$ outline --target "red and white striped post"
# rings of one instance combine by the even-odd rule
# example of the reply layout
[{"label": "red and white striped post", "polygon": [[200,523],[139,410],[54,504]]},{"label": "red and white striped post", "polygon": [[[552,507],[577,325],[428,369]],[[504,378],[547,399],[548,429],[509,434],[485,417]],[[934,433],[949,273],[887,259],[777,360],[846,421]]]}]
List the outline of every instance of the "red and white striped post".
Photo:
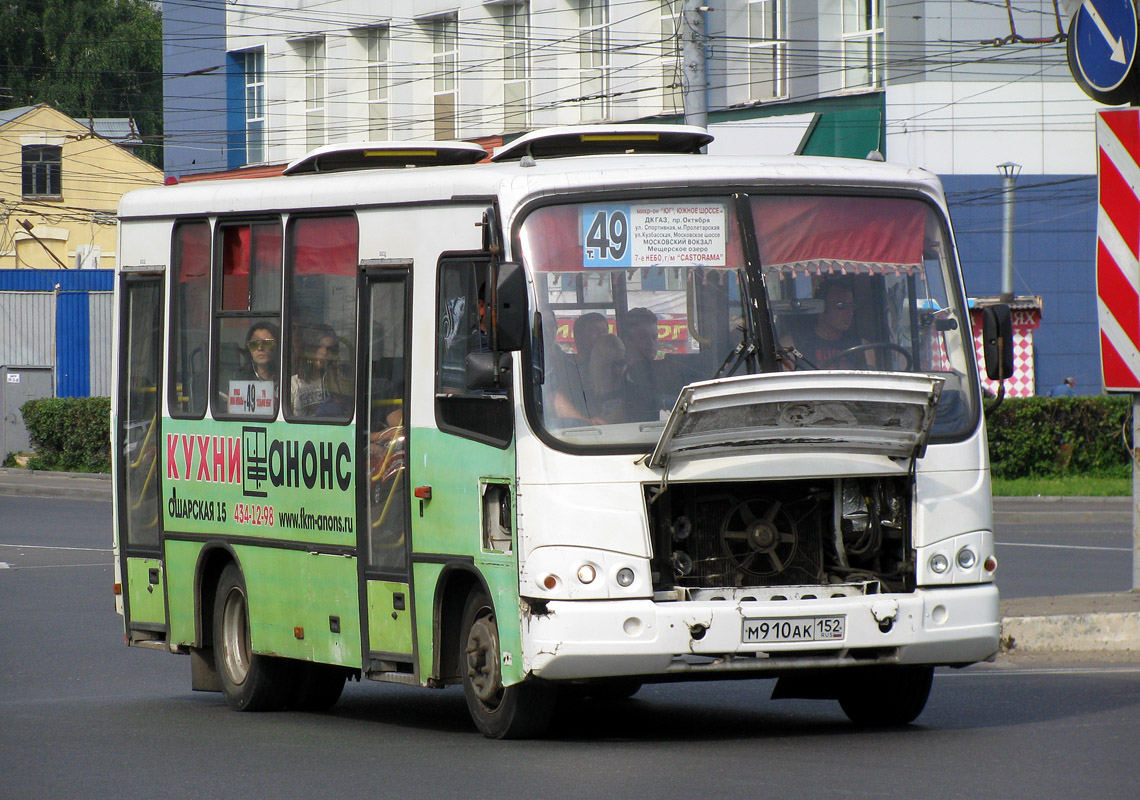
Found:
[{"label": "red and white striped post", "polygon": [[[1140,442],[1140,108],[1097,112],[1098,178],[1097,257],[1096,270],[1102,377],[1105,390],[1131,393],[1133,448]],[[1140,590],[1140,472],[1133,458],[1133,589]]]}]

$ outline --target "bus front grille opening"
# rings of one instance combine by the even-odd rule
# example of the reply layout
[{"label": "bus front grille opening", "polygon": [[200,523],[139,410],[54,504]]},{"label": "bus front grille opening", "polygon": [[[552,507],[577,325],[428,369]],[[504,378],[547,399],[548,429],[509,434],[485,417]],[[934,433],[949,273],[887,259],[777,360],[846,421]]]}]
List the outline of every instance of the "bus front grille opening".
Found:
[{"label": "bus front grille opening", "polygon": [[736,483],[672,484],[663,492],[647,489],[647,507],[654,548],[653,571],[655,594],[679,591],[687,597],[695,589],[812,586],[832,587],[862,585],[864,592],[913,590],[915,569],[910,539],[911,484],[907,477],[883,477]]}]

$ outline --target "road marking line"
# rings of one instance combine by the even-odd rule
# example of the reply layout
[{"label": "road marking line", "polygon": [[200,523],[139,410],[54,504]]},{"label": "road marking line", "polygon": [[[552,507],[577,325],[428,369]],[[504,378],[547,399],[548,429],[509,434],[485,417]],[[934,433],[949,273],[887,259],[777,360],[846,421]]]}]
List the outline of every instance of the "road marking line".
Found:
[{"label": "road marking line", "polygon": [[28,549],[40,549],[49,550],[72,551],[99,552],[112,552],[112,548],[88,548],[76,547],[54,546],[48,546],[24,544],[12,544],[0,543],[0,547],[6,547]]},{"label": "road marking line", "polygon": [[1072,675],[1131,674],[1140,673],[1140,667],[1132,666],[1106,667],[1043,667],[1039,668],[1023,667],[1012,668],[992,667],[979,667],[965,671],[941,672],[936,672],[935,678],[963,678],[983,676],[996,676],[1000,677],[1011,676],[1044,675]]},{"label": "road marking line", "polygon": [[1006,547],[1034,547],[1050,549],[1065,549],[1088,550],[1120,552],[1131,552],[1133,548],[1121,547],[1093,546],[1081,545],[1067,545],[1051,544],[1029,543],[995,542],[995,546]]}]

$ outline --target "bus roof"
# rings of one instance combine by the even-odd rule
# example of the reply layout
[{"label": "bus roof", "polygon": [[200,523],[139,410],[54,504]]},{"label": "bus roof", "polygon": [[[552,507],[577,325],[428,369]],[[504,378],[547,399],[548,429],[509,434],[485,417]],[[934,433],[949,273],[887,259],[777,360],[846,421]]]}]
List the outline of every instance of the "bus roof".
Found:
[{"label": "bus roof", "polygon": [[943,202],[941,185],[936,176],[921,168],[852,159],[794,156],[734,156],[655,154],[611,154],[451,166],[418,167],[395,170],[364,170],[294,175],[243,181],[196,181],[189,184],[141,189],[126,194],[120,202],[119,217],[124,220],[181,216],[275,212],[284,210],[382,206],[403,203],[439,202],[498,198],[507,217],[513,216],[513,209],[532,198],[559,195],[688,187],[697,192],[718,187],[871,188],[920,191]]}]

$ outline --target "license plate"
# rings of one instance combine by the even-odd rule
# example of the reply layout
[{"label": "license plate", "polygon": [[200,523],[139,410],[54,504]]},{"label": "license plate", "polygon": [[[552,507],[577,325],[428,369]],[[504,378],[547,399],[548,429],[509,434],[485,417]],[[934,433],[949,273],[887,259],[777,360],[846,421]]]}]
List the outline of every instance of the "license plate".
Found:
[{"label": "license plate", "polygon": [[741,637],[744,643],[769,643],[831,641],[842,641],[845,636],[845,615],[815,617],[744,619]]}]

